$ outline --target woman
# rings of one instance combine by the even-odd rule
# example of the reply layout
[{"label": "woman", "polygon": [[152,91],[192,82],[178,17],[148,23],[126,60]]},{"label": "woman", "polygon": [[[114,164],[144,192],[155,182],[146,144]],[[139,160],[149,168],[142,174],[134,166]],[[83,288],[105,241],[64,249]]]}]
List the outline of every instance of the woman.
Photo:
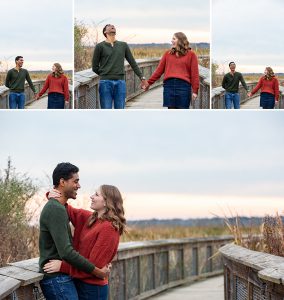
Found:
[{"label": "woman", "polygon": [[[119,241],[119,237],[125,232],[126,222],[124,215],[123,200],[119,190],[115,187],[110,185],[102,185],[91,198],[91,207],[94,211],[93,213],[87,210],[74,208],[67,204],[67,209],[70,220],[75,228],[73,240],[74,249],[91,262],[98,267],[107,265],[112,261],[117,252]],[[107,300],[108,296],[108,278],[101,279],[76,269],[64,261],[56,260],[52,260],[44,266],[44,271],[48,273],[61,272],[69,274],[73,277],[78,293],[79,300],[94,299]],[[60,196],[52,191],[49,196],[54,198]]]},{"label": "woman", "polygon": [[264,76],[261,77],[257,85],[248,95],[250,97],[256,93],[259,89],[261,89],[260,100],[260,106],[264,109],[273,109],[275,106],[275,102],[277,102],[279,98],[279,83],[271,67],[266,67],[265,71],[264,72]]},{"label": "woman", "polygon": [[[191,98],[191,94],[193,91],[192,97],[194,101],[197,98],[199,83],[198,60],[196,54],[191,49],[187,38],[185,34],[181,32],[174,33],[172,40],[172,48],[164,54],[157,68],[148,81],[148,85],[152,85],[156,81],[164,74],[164,80],[163,85],[164,89],[163,96],[163,106],[172,109],[188,109],[190,106]],[[142,87],[146,90],[150,87]]]},{"label": "woman", "polygon": [[46,91],[48,88],[48,109],[64,109],[65,105],[65,101],[68,102],[69,100],[69,91],[68,80],[66,76],[65,76],[61,66],[59,63],[55,63],[52,67],[52,73],[48,75],[48,76],[42,89],[36,98],[38,100]]}]

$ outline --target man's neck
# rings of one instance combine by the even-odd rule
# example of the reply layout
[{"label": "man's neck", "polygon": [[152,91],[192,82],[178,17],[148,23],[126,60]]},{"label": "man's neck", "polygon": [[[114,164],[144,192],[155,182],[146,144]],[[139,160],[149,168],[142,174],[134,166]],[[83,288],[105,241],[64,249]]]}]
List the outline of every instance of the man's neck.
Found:
[{"label": "man's neck", "polygon": [[55,199],[57,200],[63,205],[65,205],[67,203],[68,199],[64,194],[63,191],[62,191],[58,189],[56,189],[59,193],[60,191],[61,196]]},{"label": "man's neck", "polygon": [[234,75],[236,71],[234,70],[233,72],[231,69],[230,73],[233,75]]},{"label": "man's neck", "polygon": [[116,40],[115,36],[112,37],[111,35],[111,37],[107,37],[106,42],[111,44],[113,47],[115,40],[116,42]]},{"label": "man's neck", "polygon": [[20,66],[16,65],[15,68],[18,72],[21,68]]}]

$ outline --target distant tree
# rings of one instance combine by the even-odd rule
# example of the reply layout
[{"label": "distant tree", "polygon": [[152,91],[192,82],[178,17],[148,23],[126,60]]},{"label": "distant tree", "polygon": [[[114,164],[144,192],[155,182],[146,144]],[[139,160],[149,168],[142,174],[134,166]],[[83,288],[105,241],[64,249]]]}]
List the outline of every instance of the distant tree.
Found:
[{"label": "distant tree", "polygon": [[219,67],[219,65],[213,62],[211,65],[211,69],[212,81],[212,86],[213,88],[219,85],[218,84],[217,70]]},{"label": "distant tree", "polygon": [[0,251],[0,266],[4,265],[8,262],[29,258],[34,249],[29,248],[31,241],[35,234],[28,225],[25,210],[27,202],[35,195],[37,188],[29,177],[25,174],[18,174],[12,164],[11,160],[9,157],[6,169],[0,171],[0,234],[1,238]]},{"label": "distant tree", "polygon": [[75,63],[75,71],[85,70],[86,66],[86,49],[83,44],[83,40],[86,36],[88,32],[88,30],[84,23],[82,21],[80,22],[76,20],[75,19],[74,30],[74,49],[75,55],[74,53]]}]

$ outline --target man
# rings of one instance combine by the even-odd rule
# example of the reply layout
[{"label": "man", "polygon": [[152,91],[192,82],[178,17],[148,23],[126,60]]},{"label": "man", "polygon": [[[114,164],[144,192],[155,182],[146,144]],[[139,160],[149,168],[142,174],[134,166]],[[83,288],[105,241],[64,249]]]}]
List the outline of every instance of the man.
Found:
[{"label": "man", "polygon": [[103,33],[106,38],[106,40],[96,45],[94,52],[92,63],[92,70],[100,76],[99,95],[100,93],[100,104],[102,109],[111,109],[114,102],[114,109],[122,109],[125,107],[126,87],[124,65],[124,59],[127,60],[135,73],[141,80],[143,87],[147,87],[148,83],[139,68],[126,42],[116,41],[116,29],[114,25],[108,24],[103,29]]},{"label": "man", "polygon": [[234,106],[234,109],[240,109],[240,104],[239,85],[240,81],[247,92],[248,94],[248,88],[243,77],[241,73],[235,71],[236,67],[236,65],[233,61],[229,63],[230,72],[225,75],[222,82],[222,87],[226,90],[225,97],[225,105],[226,109],[231,109],[232,107],[232,102]]},{"label": "man", "polygon": [[101,278],[108,276],[110,270],[107,266],[102,269],[97,268],[85,258],[75,251],[72,245],[72,238],[68,215],[65,206],[69,198],[76,199],[77,191],[80,187],[79,180],[79,168],[69,163],[61,163],[54,169],[53,176],[53,182],[54,188],[58,190],[61,194],[59,199],[52,198],[48,200],[41,213],[40,220],[40,232],[39,243],[40,257],[39,261],[40,271],[44,274],[44,278],[40,283],[43,294],[47,300],[58,299],[78,300],[77,292],[71,277],[69,275],[61,273],[45,273],[49,269],[43,266],[52,259],[57,259],[64,260],[78,269]]},{"label": "man", "polygon": [[36,93],[35,88],[32,82],[28,72],[27,70],[22,68],[24,61],[23,57],[18,55],[15,59],[15,64],[16,64],[15,68],[12,69],[8,71],[5,84],[10,90],[9,99],[9,108],[12,109],[24,109],[25,105],[25,95],[24,91],[25,85],[25,81],[26,79],[28,83],[34,94]]}]

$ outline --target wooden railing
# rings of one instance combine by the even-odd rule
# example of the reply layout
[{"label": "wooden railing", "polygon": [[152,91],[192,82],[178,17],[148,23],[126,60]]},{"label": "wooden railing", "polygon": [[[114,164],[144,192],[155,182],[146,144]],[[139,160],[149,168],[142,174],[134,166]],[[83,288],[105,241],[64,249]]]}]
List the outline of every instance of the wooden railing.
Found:
[{"label": "wooden railing", "polygon": [[[0,86],[0,109],[9,109],[9,89],[5,86]],[[29,85],[26,82],[25,87],[25,94],[26,100],[25,105],[28,105],[37,100],[34,99],[34,94]],[[33,83],[37,93],[41,90],[45,82],[45,80],[34,80]],[[73,108],[72,107],[73,95],[73,86],[69,84],[69,88],[70,96],[69,104],[64,108],[69,109]]]},{"label": "wooden railing", "polygon": [[[212,106],[211,104],[212,109],[225,109],[225,91],[226,90],[221,87],[217,87],[213,89],[212,90],[212,96],[211,94],[212,100]],[[247,97],[247,92],[243,87],[241,84],[239,88],[240,98],[240,103],[242,104],[251,99],[260,95],[260,91],[259,91],[251,97]],[[280,93],[279,102],[275,105],[275,109],[284,109],[284,87],[280,85],[279,90],[280,88]],[[247,83],[250,92],[257,84],[257,82]]]},{"label": "wooden railing", "polygon": [[[80,109],[100,109],[99,96],[99,76],[94,73],[90,68],[86,70],[75,73],[74,84],[74,107]],[[199,66],[200,78],[200,90],[198,99],[193,103],[193,108],[210,108],[210,80],[209,69]],[[144,92],[140,87],[140,79],[136,75],[128,63],[125,63],[125,75],[127,94],[126,101],[134,98]],[[143,74],[147,79],[151,76],[159,64],[160,59],[138,59],[137,63]],[[162,84],[162,78],[150,87],[154,88]]]},{"label": "wooden railing", "polygon": [[[223,268],[220,257],[212,256],[217,253],[219,248],[232,241],[232,236],[226,236],[222,237],[199,238],[167,240],[121,243],[119,249],[116,260],[113,262],[113,266],[110,278],[110,290],[109,300],[144,299],[169,288],[200,279],[220,274],[223,272]],[[11,264],[7,267],[0,269],[0,299],[19,299],[23,300],[44,299],[40,289],[39,282],[43,276],[38,270],[38,258],[22,261]]]},{"label": "wooden railing", "polygon": [[225,300],[245,300],[249,299],[256,300],[264,300],[268,299],[273,300],[277,300],[284,299],[284,258],[265,253],[250,250],[233,244],[230,244],[223,247],[219,250],[223,257],[224,271]]}]

